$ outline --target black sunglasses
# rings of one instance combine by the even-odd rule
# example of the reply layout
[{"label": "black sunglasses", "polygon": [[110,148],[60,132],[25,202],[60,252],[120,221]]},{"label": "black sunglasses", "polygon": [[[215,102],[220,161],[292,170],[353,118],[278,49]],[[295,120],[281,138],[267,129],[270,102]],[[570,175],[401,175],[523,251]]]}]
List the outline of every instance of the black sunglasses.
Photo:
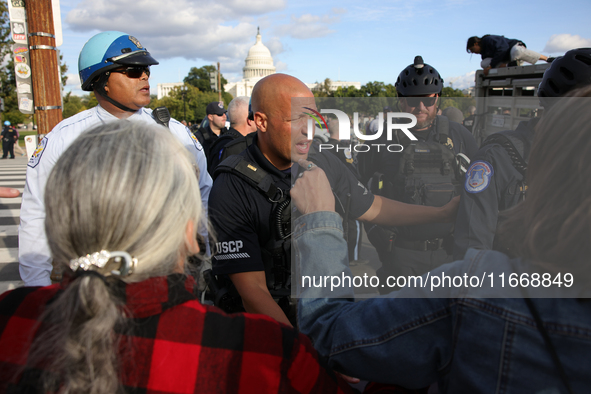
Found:
[{"label": "black sunglasses", "polygon": [[422,102],[425,107],[428,107],[433,106],[436,102],[438,97],[436,96],[434,97],[406,97],[402,98],[406,103],[409,107],[415,107],[413,108],[419,107]]},{"label": "black sunglasses", "polygon": [[134,79],[141,78],[144,73],[149,77],[150,75],[150,70],[149,66],[130,66],[124,69],[119,69],[111,70],[111,72],[120,73],[127,75],[128,78],[132,78]]}]

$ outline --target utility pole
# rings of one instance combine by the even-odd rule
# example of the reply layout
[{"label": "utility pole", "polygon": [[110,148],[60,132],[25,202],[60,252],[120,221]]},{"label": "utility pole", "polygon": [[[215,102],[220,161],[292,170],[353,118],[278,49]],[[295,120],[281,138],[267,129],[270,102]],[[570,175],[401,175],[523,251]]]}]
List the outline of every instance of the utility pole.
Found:
[{"label": "utility pole", "polygon": [[221,63],[217,62],[217,66],[218,76],[217,74],[218,82],[218,101],[220,102],[222,101],[222,97],[221,93],[222,89],[221,81],[220,64]]},{"label": "utility pole", "polygon": [[38,127],[38,134],[48,134],[62,119],[62,107],[59,65],[57,57],[57,51],[53,21],[52,0],[33,0],[26,2],[26,9],[28,25],[33,94]]}]

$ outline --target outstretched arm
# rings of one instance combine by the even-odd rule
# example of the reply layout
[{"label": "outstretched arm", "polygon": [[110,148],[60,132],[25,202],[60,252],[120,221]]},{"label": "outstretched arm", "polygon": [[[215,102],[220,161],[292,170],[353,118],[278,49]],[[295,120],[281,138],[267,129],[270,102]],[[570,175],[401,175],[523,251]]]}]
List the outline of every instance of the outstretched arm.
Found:
[{"label": "outstretched arm", "polygon": [[433,223],[437,223],[454,222],[459,204],[459,197],[455,197],[443,207],[433,207],[408,204],[378,196],[375,196],[374,201],[369,210],[357,219],[379,225],[400,226],[415,225]]}]

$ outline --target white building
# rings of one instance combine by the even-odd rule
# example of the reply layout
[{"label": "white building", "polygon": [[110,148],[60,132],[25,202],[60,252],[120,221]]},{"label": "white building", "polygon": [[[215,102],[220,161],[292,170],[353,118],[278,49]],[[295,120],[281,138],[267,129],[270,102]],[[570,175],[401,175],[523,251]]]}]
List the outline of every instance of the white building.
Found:
[{"label": "white building", "polygon": [[182,82],[178,82],[176,83],[158,83],[157,86],[157,99],[159,100],[165,96],[169,96],[171,91],[175,89],[174,88],[183,86],[185,84]]},{"label": "white building", "polygon": [[[233,97],[244,96],[250,97],[254,86],[258,81],[264,77],[275,73],[276,69],[270,51],[262,42],[260,29],[257,29],[256,42],[249,50],[245,62],[243,69],[243,79],[238,82],[230,82],[225,85],[225,91],[231,94]],[[162,83],[157,85],[158,93],[158,99],[168,95],[175,87],[184,85],[180,82],[178,83]],[[335,91],[339,87],[346,87],[353,86],[358,89],[362,88],[360,82],[331,81],[330,90]],[[317,90],[322,83],[318,83],[306,84],[312,91]]]},{"label": "white building", "polygon": [[225,91],[229,93],[234,97],[242,96],[246,96],[250,97],[254,86],[258,81],[264,77],[275,73],[276,71],[270,51],[262,42],[260,29],[257,29],[256,41],[254,45],[249,49],[248,54],[245,60],[245,66],[243,69],[243,78],[240,82],[229,83],[225,85]]},{"label": "white building", "polygon": [[[352,86],[357,89],[361,89],[361,83],[359,82],[337,81],[332,81],[331,79],[329,89],[332,93],[332,91],[336,91],[339,87],[344,88]],[[317,83],[306,83],[309,89],[313,91],[313,92],[319,90],[319,88],[325,83],[323,82],[319,82]]]}]

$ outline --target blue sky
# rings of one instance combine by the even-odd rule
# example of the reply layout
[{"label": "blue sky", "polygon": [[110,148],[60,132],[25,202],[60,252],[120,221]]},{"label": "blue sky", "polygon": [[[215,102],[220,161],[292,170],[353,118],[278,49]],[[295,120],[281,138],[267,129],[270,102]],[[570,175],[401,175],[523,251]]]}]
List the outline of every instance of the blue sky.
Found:
[{"label": "blue sky", "polygon": [[473,0],[356,1],[223,0],[178,0],[174,2],[154,0],[60,0],[64,42],[60,49],[69,68],[70,78],[65,90],[82,95],[77,74],[77,57],[84,43],[97,32],[108,30],[118,30],[136,36],[161,64],[152,68],[151,89],[155,95],[157,83],[182,81],[191,67],[198,67],[220,61],[223,75],[230,81],[240,80],[247,51],[255,43],[256,28],[260,25],[263,42],[271,50],[278,71],[287,73],[309,83],[329,78],[333,80],[394,83],[400,71],[420,55],[440,72],[447,85],[463,88],[473,85],[473,71],[479,68],[480,56],[465,53],[466,38],[473,35],[496,34],[523,40],[529,48],[547,55],[559,55],[569,49],[585,46],[591,47],[591,2],[583,0],[548,1],[507,1],[485,2]]}]

